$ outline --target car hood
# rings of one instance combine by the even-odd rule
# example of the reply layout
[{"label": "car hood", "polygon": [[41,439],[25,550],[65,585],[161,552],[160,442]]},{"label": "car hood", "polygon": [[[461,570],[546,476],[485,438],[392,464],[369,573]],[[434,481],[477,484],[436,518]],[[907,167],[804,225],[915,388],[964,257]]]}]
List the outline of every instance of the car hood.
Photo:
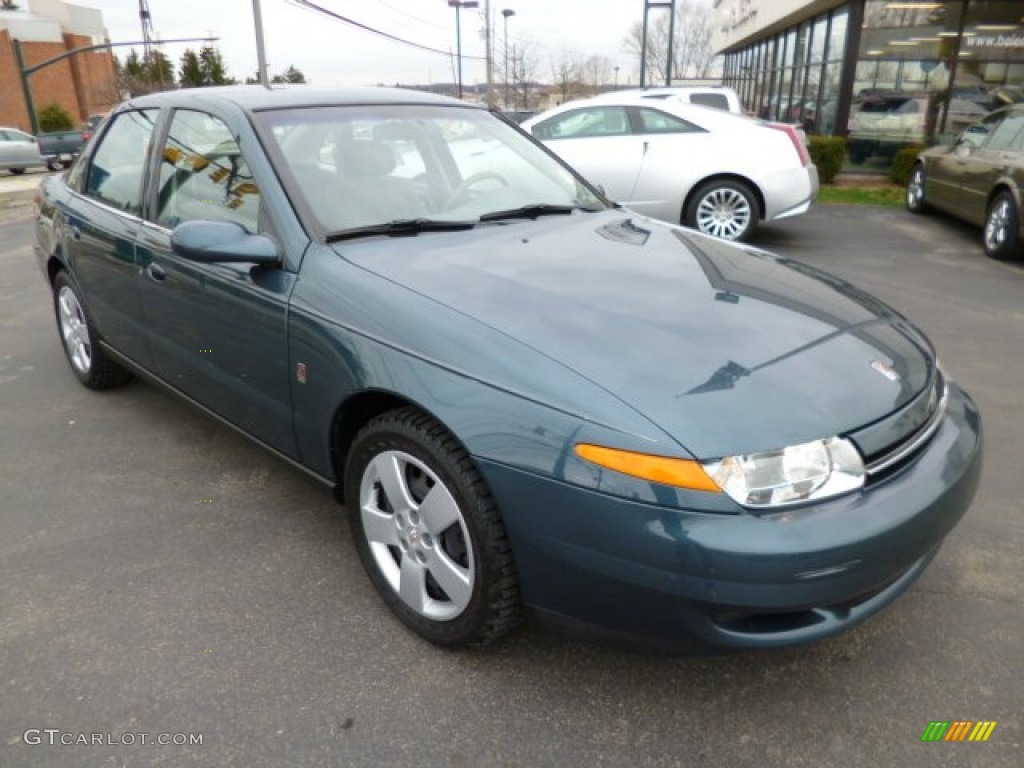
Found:
[{"label": "car hood", "polygon": [[[934,359],[927,341],[898,314],[860,290],[802,264],[615,210],[480,227],[468,232],[430,233],[411,238],[378,238],[337,244],[336,252],[358,266],[442,304],[574,370],[653,422],[699,458],[770,449],[852,431],[886,416],[909,402],[928,382]],[[472,360],[455,361],[472,371]]]}]

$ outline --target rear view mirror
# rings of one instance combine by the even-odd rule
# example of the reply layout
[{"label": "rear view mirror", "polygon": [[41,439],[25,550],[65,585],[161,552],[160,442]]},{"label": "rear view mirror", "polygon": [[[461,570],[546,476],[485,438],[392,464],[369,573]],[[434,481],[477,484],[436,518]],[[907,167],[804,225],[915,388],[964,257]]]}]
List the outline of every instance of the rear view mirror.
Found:
[{"label": "rear view mirror", "polygon": [[264,235],[248,233],[240,224],[233,222],[194,220],[182,223],[174,229],[170,238],[173,251],[185,259],[206,263],[253,263],[259,265],[273,265],[281,262],[277,246],[270,238]]}]

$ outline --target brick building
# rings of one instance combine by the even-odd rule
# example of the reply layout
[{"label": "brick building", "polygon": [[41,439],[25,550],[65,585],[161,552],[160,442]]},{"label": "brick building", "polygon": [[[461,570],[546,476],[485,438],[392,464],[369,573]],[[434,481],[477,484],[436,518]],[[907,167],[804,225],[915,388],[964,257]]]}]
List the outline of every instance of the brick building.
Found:
[{"label": "brick building", "polygon": [[[73,49],[108,42],[101,11],[56,0],[17,0],[17,10],[0,9],[0,125],[31,131],[31,122],[23,94],[14,41],[20,41],[25,66],[29,67]],[[75,55],[33,73],[28,79],[36,112],[54,101],[65,109],[78,123],[91,114],[108,110],[120,101],[114,59],[109,49]]]}]

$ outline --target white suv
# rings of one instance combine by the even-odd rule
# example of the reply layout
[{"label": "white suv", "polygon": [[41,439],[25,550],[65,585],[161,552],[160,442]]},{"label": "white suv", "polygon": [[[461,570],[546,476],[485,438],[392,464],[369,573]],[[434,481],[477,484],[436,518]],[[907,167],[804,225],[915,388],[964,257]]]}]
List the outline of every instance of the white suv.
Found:
[{"label": "white suv", "polygon": [[594,98],[607,98],[636,97],[655,100],[664,100],[710,107],[742,115],[744,111],[737,94],[732,88],[718,85],[706,85],[704,86],[672,86],[652,87],[641,89],[627,89],[609,92]]}]

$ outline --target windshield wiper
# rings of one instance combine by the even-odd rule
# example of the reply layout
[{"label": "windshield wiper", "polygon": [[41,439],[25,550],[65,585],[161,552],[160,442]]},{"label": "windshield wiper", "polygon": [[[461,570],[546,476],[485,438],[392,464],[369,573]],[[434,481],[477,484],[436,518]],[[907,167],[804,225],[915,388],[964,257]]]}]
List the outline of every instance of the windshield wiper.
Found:
[{"label": "windshield wiper", "polygon": [[478,222],[474,220],[437,220],[422,218],[413,219],[398,219],[387,222],[331,232],[326,235],[325,240],[328,243],[374,235],[399,236],[415,235],[422,232],[435,231],[453,231],[473,228]]},{"label": "windshield wiper", "polygon": [[592,212],[600,209],[576,205],[562,205],[542,203],[538,203],[507,210],[491,212],[481,215],[479,219],[482,222],[522,218],[534,219],[544,215],[566,215],[578,210],[588,211]]}]

